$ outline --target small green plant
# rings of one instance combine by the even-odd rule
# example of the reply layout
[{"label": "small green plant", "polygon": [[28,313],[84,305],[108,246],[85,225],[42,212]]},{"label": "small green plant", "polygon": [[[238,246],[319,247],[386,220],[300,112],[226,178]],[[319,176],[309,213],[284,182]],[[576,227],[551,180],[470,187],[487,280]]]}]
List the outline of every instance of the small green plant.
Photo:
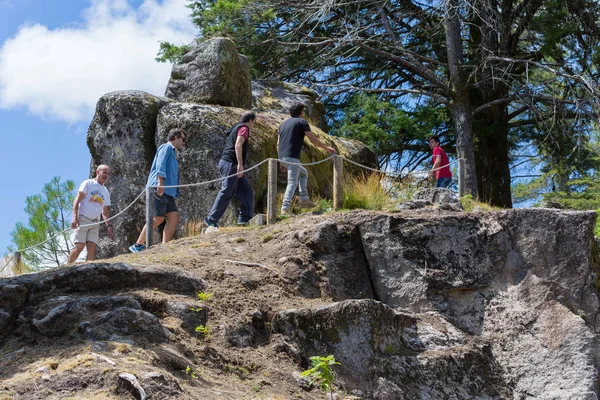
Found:
[{"label": "small green plant", "polygon": [[201,307],[196,307],[198,308],[190,307],[189,310],[193,312],[200,312],[204,309]]},{"label": "small green plant", "polygon": [[233,240],[237,243],[241,243],[246,241],[246,239],[242,237],[237,237],[237,238]]},{"label": "small green plant", "polygon": [[263,235],[262,238],[261,237],[263,243],[264,243],[268,242],[274,238],[274,235],[271,233],[270,233]]},{"label": "small green plant", "polygon": [[205,325],[200,325],[195,328],[195,330],[196,332],[202,334],[203,336],[207,336],[209,334],[210,330],[209,326]]},{"label": "small green plant", "polygon": [[580,309],[578,310],[578,314],[581,318],[585,318],[586,315],[584,310]]},{"label": "small green plant", "polygon": [[332,368],[335,365],[342,365],[338,362],[336,362],[333,355],[328,355],[327,357],[321,356],[316,356],[310,357],[312,364],[312,368],[306,370],[301,373],[301,376],[310,377],[311,379],[311,385],[318,381],[322,390],[326,392],[329,391],[330,397],[333,398],[333,385],[335,378],[335,374]]},{"label": "small green plant", "polygon": [[198,292],[197,295],[198,299],[205,302],[209,301],[213,295],[213,293]]},{"label": "small green plant", "polygon": [[191,380],[193,380],[197,378],[197,377],[189,365],[187,366],[185,371],[188,376],[190,376]]}]

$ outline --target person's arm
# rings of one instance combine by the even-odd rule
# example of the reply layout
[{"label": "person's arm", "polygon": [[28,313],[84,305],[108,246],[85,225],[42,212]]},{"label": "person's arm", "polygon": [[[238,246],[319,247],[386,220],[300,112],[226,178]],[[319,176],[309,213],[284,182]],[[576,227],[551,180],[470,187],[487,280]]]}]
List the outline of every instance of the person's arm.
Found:
[{"label": "person's arm", "polygon": [[431,175],[434,179],[437,175],[437,171],[438,172],[437,168],[441,167],[441,155],[439,154],[433,154],[434,160],[435,160],[431,171]]},{"label": "person's arm", "polygon": [[237,162],[237,175],[240,179],[243,175],[244,166],[243,165],[243,144],[244,144],[246,140],[244,136],[237,136],[235,146],[235,151]]},{"label": "person's arm", "polygon": [[[279,152],[280,133],[278,129],[277,141],[277,145],[276,146]],[[284,165],[280,163],[280,169],[282,172],[286,172],[287,170],[287,169]]]},{"label": "person's arm", "polygon": [[164,180],[165,178],[159,175],[157,176],[158,180],[157,195],[161,197],[164,193],[165,188],[164,187],[165,185]]},{"label": "person's arm", "polygon": [[156,162],[157,168],[157,176],[158,180],[157,195],[161,197],[164,193],[164,185],[165,185],[164,181],[166,177],[166,173],[169,156],[169,145],[165,145],[160,148],[158,153]]},{"label": "person's arm", "polygon": [[305,134],[314,145],[323,149],[327,151],[331,154],[337,154],[336,150],[332,147],[325,145],[320,139],[316,137],[312,131],[306,131]]},{"label": "person's arm", "polygon": [[78,213],[79,209],[79,205],[84,198],[85,197],[85,193],[81,191],[78,191],[78,193],[74,201],[72,214],[73,214],[71,226],[72,229],[76,229],[79,225]]},{"label": "person's arm", "polygon": [[[109,206],[104,206],[102,210],[102,216],[104,221],[107,221],[110,217]],[[113,224],[110,222],[106,222],[108,235],[111,239],[113,237],[114,233]]]}]

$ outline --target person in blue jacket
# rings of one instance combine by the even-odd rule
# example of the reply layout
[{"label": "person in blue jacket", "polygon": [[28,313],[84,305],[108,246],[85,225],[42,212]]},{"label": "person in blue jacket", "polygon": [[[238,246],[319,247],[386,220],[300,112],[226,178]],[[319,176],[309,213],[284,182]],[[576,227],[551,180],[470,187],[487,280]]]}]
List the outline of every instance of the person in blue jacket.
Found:
[{"label": "person in blue jacket", "polygon": [[[176,151],[182,148],[185,144],[187,135],[182,129],[174,128],[169,131],[168,138],[168,142],[162,145],[158,148],[153,161],[147,183],[147,186],[153,191],[154,201],[154,210],[153,229],[157,228],[166,218],[167,222],[163,232],[162,244],[171,240],[173,236],[179,221],[179,213],[174,200],[179,196],[179,187],[163,187],[179,185],[178,163],[176,156]],[[130,252],[138,253],[145,249],[146,230],[148,226],[144,226],[136,243],[129,247]]]}]

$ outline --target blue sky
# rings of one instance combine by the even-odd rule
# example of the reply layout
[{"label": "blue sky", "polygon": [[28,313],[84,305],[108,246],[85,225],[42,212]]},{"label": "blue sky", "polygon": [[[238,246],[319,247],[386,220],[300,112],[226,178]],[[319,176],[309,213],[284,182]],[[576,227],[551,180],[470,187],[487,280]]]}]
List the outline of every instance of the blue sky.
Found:
[{"label": "blue sky", "polygon": [[2,140],[0,151],[0,167],[4,192],[0,199],[0,255],[10,243],[10,233],[17,222],[27,223],[27,214],[23,211],[26,197],[40,192],[43,186],[55,176],[74,180],[76,185],[88,177],[91,159],[86,143],[86,134],[98,98],[109,91],[136,89],[163,96],[172,66],[154,62],[160,39],[176,43],[189,43],[197,32],[190,22],[185,0],[0,0],[0,136]]}]

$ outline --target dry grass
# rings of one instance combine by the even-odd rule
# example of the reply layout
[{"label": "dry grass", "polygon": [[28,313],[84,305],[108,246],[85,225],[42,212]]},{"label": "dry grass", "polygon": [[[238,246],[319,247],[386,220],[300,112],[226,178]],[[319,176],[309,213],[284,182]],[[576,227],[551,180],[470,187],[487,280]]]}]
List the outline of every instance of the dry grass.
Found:
[{"label": "dry grass", "polygon": [[500,210],[503,208],[492,206],[491,204],[473,199],[472,195],[465,195],[460,200],[463,207],[466,212],[471,212],[477,207],[484,211],[495,211]]},{"label": "dry grass", "polygon": [[392,201],[390,194],[390,190],[385,188],[383,184],[386,175],[375,173],[371,173],[358,176],[345,176],[343,208],[348,209],[356,209],[381,210],[391,205]]}]

